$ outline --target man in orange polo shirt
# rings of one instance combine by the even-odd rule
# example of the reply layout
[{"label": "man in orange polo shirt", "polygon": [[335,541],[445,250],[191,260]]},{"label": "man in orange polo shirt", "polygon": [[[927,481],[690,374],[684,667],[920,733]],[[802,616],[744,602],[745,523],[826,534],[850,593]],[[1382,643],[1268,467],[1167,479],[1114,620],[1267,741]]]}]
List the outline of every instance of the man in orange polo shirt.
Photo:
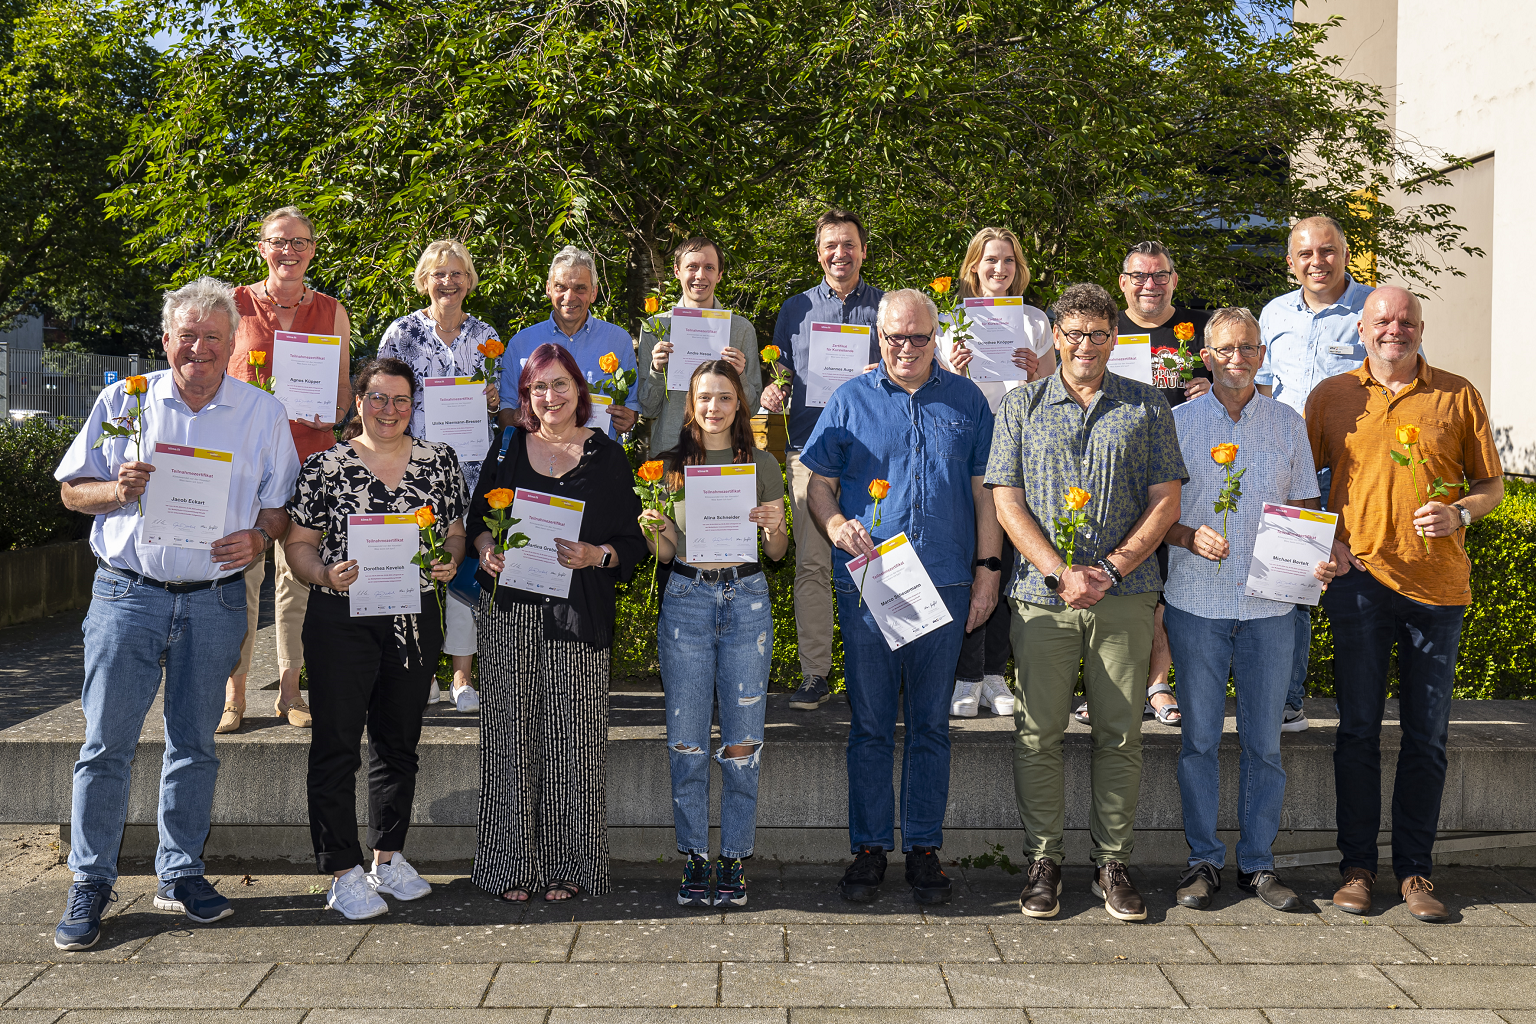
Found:
[{"label": "man in orange polo shirt", "polygon": [[[1333,550],[1340,572],[1321,599],[1334,631],[1335,683],[1340,718],[1334,756],[1340,869],[1344,880],[1333,901],[1339,909],[1359,915],[1369,911],[1377,867],[1376,839],[1380,825],[1380,735],[1391,646],[1398,644],[1401,743],[1392,800],[1392,866],[1410,914],[1424,921],[1441,921],[1448,915],[1428,883],[1447,763],[1446,742],[1457,652],[1465,607],[1472,601],[1464,528],[1496,507],[1504,492],[1501,466],[1482,397],[1466,379],[1430,366],[1419,353],[1423,324],[1419,300],[1402,288],[1381,287],[1368,296],[1357,327],[1368,357],[1361,369],[1329,378],[1313,389],[1306,406],[1306,423],[1317,466],[1333,470],[1329,507],[1341,514]],[[1434,494],[1436,479],[1446,482],[1443,493]],[[1405,467],[1393,453],[1412,460]]]}]

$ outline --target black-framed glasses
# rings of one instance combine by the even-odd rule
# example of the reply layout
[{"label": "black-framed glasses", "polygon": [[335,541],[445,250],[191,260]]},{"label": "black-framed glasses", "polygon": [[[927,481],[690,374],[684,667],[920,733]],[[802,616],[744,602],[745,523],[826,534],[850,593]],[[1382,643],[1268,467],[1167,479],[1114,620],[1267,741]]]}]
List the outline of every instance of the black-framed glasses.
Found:
[{"label": "black-framed glasses", "polygon": [[296,253],[302,253],[308,251],[313,245],[313,239],[300,237],[294,238],[271,237],[263,240],[268,246],[278,250],[291,250]]},{"label": "black-framed glasses", "polygon": [[884,340],[894,348],[900,348],[909,344],[915,348],[924,348],[932,341],[932,334],[913,334],[909,335],[886,335]]},{"label": "black-framed glasses", "polygon": [[1161,285],[1167,284],[1171,279],[1173,271],[1159,271],[1155,272],[1124,272],[1123,276],[1129,278],[1134,284],[1139,286],[1150,280],[1156,284]]},{"label": "black-framed glasses", "polygon": [[379,411],[389,407],[392,403],[396,410],[404,412],[410,410],[413,405],[413,398],[408,395],[397,395],[393,396],[378,392],[371,392],[363,394],[370,409],[374,411]]},{"label": "black-framed glasses", "polygon": [[1089,341],[1095,346],[1103,346],[1110,340],[1111,336],[1109,332],[1101,330],[1086,332],[1078,330],[1062,330],[1061,332],[1068,341],[1074,346],[1079,345],[1085,340]]},{"label": "black-framed glasses", "polygon": [[1211,353],[1222,361],[1229,361],[1239,354],[1246,360],[1256,358],[1260,353],[1261,347],[1257,345],[1245,344],[1235,347],[1211,348]]},{"label": "black-framed glasses", "polygon": [[558,395],[565,395],[569,393],[574,383],[571,378],[561,378],[552,382],[536,381],[529,387],[532,395],[542,397],[548,394],[551,390]]}]

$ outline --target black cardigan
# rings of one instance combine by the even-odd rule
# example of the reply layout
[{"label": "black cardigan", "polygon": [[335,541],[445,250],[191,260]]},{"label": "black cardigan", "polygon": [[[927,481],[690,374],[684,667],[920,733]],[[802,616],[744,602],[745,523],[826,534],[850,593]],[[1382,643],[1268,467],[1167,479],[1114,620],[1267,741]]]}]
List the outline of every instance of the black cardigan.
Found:
[{"label": "black cardigan", "polygon": [[[617,553],[616,564],[607,569],[593,567],[574,570],[568,599],[502,586],[482,569],[476,573],[481,588],[494,593],[495,607],[504,610],[517,603],[545,605],[545,634],[553,639],[576,640],[601,648],[612,645],[616,615],[615,583],[628,581],[649,550],[637,520],[642,509],[625,449],[598,430],[586,441],[577,467],[561,478],[546,477],[533,469],[526,456],[527,434],[515,428],[499,430],[482,468],[468,514],[468,540],[472,550],[479,535],[490,532],[483,520],[492,512],[484,496],[492,489],[518,487],[556,494],[586,503],[578,540],[594,545],[611,544]],[[504,459],[500,458],[504,430],[516,431]]]}]

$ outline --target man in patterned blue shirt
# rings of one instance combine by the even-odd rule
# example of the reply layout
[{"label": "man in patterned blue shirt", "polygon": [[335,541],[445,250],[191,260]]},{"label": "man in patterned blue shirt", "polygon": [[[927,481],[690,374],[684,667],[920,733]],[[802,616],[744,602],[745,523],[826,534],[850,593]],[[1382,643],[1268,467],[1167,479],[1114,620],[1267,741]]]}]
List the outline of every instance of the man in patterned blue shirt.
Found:
[{"label": "man in patterned blue shirt", "polygon": [[[1258,322],[1246,308],[1219,309],[1208,321],[1203,359],[1214,374],[1213,391],[1172,411],[1190,480],[1181,493],[1181,517],[1166,534],[1170,557],[1164,620],[1178,672],[1183,724],[1178,774],[1185,832],[1192,853],[1175,898],[1182,905],[1204,910],[1219,887],[1227,849],[1217,834],[1220,746],[1224,728],[1228,677],[1235,677],[1240,756],[1238,814],[1241,833],[1237,846],[1238,886],[1277,910],[1297,910],[1302,902],[1276,875],[1271,847],[1277,834],[1286,778],[1280,755],[1280,729],[1293,658],[1297,655],[1290,603],[1246,596],[1246,581],[1265,503],[1318,508],[1318,488],[1305,421],[1292,408],[1256,392],[1254,377],[1264,358]],[[1214,511],[1228,476],[1213,454],[1221,444],[1237,445],[1231,471],[1242,473],[1239,507],[1228,515]],[[1333,577],[1333,563],[1325,559],[1313,573],[1325,583]]]},{"label": "man in patterned blue shirt", "polygon": [[[1091,890],[1119,920],[1145,920],[1147,908],[1125,870],[1134,845],[1133,825],[1142,769],[1141,728],[1156,599],[1162,584],[1155,561],[1148,560],[1179,513],[1180,486],[1186,475],[1168,403],[1156,388],[1106,371],[1116,338],[1119,309],[1105,290],[1094,284],[1070,286],[1053,306],[1053,334],[1062,367],[1056,375],[1018,387],[1006,396],[998,414],[985,482],[993,491],[999,520],[1021,556],[1010,591],[1016,615],[1011,634],[1021,701],[1017,715],[1015,788],[1030,864],[1020,909],[1030,917],[1052,917],[1058,912],[1065,825],[1063,740],[1081,664],[1092,713],[1092,858],[1097,868]],[[1084,525],[1075,531],[1061,527],[1070,487],[1088,492]]]}]

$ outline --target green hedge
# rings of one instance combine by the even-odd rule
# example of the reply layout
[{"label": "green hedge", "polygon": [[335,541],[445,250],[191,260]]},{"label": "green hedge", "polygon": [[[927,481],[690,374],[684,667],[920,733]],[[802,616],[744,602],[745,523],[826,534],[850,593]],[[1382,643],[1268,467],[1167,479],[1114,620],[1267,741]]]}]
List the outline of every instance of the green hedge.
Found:
[{"label": "green hedge", "polygon": [[0,550],[33,547],[52,542],[78,539],[89,535],[90,517],[68,511],[61,502],[59,485],[52,475],[77,432],[78,426],[61,424],[53,425],[36,418],[20,423],[0,423]]}]

